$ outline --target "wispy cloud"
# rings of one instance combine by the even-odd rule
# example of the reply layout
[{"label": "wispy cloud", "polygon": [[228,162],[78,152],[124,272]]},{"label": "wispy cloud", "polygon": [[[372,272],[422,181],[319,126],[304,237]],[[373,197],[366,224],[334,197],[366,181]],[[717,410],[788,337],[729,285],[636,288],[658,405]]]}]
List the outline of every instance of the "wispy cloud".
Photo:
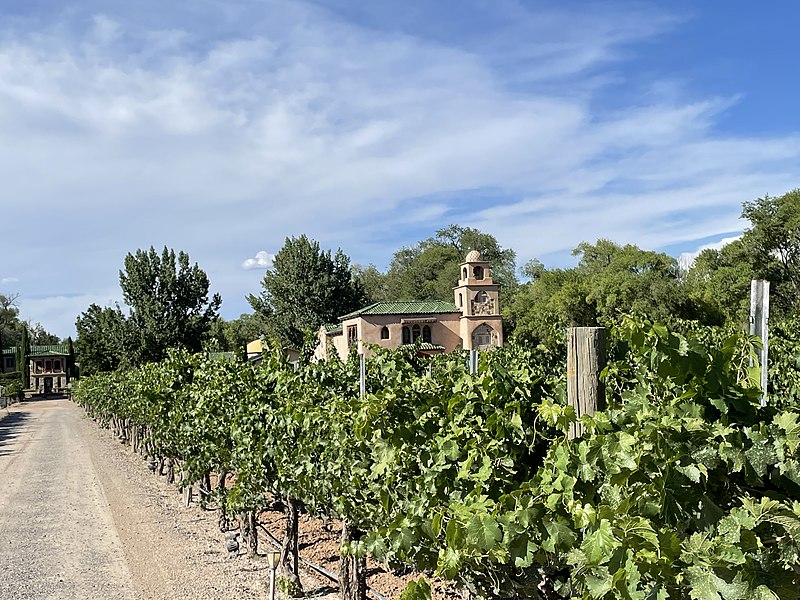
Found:
[{"label": "wispy cloud", "polygon": [[[232,317],[245,309],[244,294],[257,291],[258,282],[241,271],[267,267],[267,252],[241,262],[256,247],[279,248],[286,236],[306,233],[328,247],[342,247],[356,262],[386,264],[395,248],[413,243],[454,220],[492,232],[523,259],[565,251],[583,240],[606,237],[654,248],[742,229],[738,218],[740,201],[795,188],[800,139],[791,133],[770,138],[720,135],[716,123],[739,98],[687,96],[663,76],[646,89],[627,89],[626,101],[607,102],[627,76],[621,66],[636,58],[636,46],[680,25],[680,19],[653,8],[599,4],[590,9],[544,5],[534,13],[524,2],[464,5],[462,31],[448,30],[424,15],[437,9],[424,2],[403,8],[418,18],[390,20],[380,6],[371,13],[342,10],[342,2],[218,1],[165,6],[149,0],[121,5],[92,0],[72,9],[15,21],[0,33],[0,155],[5,197],[18,199],[3,211],[9,222],[29,223],[33,206],[65,235],[42,235],[31,252],[14,258],[12,273],[24,273],[28,297],[73,292],[92,297],[113,286],[124,255],[138,248],[166,245],[185,250],[207,270]],[[68,327],[83,307],[55,298],[63,307],[61,327]],[[484,202],[466,207],[459,194],[487,189]],[[6,240],[13,248],[31,235],[20,226]]]},{"label": "wispy cloud", "polygon": [[4,278],[0,278],[0,284],[4,285],[6,284],[15,283],[19,282],[19,279],[15,277],[2,277]]}]

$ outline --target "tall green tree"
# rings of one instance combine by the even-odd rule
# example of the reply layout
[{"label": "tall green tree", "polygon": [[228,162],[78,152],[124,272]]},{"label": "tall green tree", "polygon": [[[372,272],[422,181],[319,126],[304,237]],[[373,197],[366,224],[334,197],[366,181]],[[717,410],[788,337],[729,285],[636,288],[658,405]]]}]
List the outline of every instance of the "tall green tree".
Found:
[{"label": "tall green tree", "polygon": [[60,337],[47,331],[42,324],[38,322],[32,325],[29,321],[28,328],[30,332],[31,342],[34,345],[54,345],[60,343]]},{"label": "tall green tree", "polygon": [[200,351],[213,321],[218,317],[218,310],[222,301],[218,293],[209,297],[209,280],[206,273],[196,264],[190,264],[189,255],[182,251],[176,254],[174,250],[165,247],[160,254],[152,247],[147,251],[139,250],[125,257],[124,269],[120,271],[120,285],[125,303],[129,308],[129,313],[125,321],[123,347],[123,360],[127,363],[136,365],[159,360],[165,356],[168,349],[174,347],[182,347],[194,352]]},{"label": "tall green tree", "polygon": [[389,291],[387,274],[382,273],[373,263],[366,266],[355,264],[351,267],[353,278],[363,289],[366,297],[366,304],[392,299]]},{"label": "tall green tree", "polygon": [[621,246],[608,240],[601,239],[594,244],[582,243],[572,252],[579,257],[578,271],[587,278],[586,301],[595,307],[596,320],[608,321],[624,313],[640,313],[653,320],[662,321],[674,316],[683,317],[692,317],[692,309],[688,302],[686,291],[682,288],[676,259],[664,253],[643,250],[634,245]]},{"label": "tall green tree", "polygon": [[0,349],[16,346],[19,342],[24,325],[19,319],[19,309],[17,305],[19,294],[0,294]]},{"label": "tall green tree", "polygon": [[353,277],[349,259],[339,248],[333,256],[330,250],[322,251],[318,243],[303,235],[286,239],[284,245],[275,256],[272,268],[266,272],[262,282],[262,292],[257,296],[251,294],[247,297],[254,310],[267,322],[269,335],[297,347],[303,344],[306,331],[314,332],[324,323],[337,322],[338,317],[359,308],[365,304],[366,296],[363,289]]},{"label": "tall green tree", "polygon": [[770,311],[774,318],[796,314],[800,309],[800,188],[778,197],[767,196],[743,203],[742,216],[750,222],[740,238],[717,250],[708,248],[700,254],[689,271],[687,278],[693,297],[718,313],[721,318],[740,324],[747,324],[749,308],[750,283],[753,278],[770,280]]},{"label": "tall green tree", "polygon": [[214,321],[210,331],[206,349],[213,352],[234,352],[238,354],[244,354],[247,343],[259,339],[267,334],[269,330],[269,324],[258,314],[245,314],[240,315],[238,319],[228,320],[221,318]]},{"label": "tall green tree", "polygon": [[22,374],[21,379],[23,389],[28,389],[30,386],[30,381],[28,365],[28,360],[27,358],[31,351],[27,328],[23,326],[21,336],[17,346],[16,359],[16,369]]},{"label": "tall green tree", "polygon": [[67,383],[71,383],[69,382],[76,377],[76,355],[73,341],[70,335],[67,339],[68,354],[66,361]]},{"label": "tall green tree", "polygon": [[401,300],[436,300],[453,301],[453,289],[459,277],[459,267],[469,250],[479,250],[484,260],[491,262],[493,280],[501,285],[501,304],[512,295],[518,283],[516,276],[515,255],[514,250],[502,248],[494,236],[472,228],[452,225],[446,228],[438,230],[434,236],[420,242],[417,246],[402,248],[395,253],[386,276],[386,284],[389,298]]},{"label": "tall green tree", "polygon": [[718,249],[705,249],[697,257],[686,275],[686,283],[693,300],[698,306],[702,306],[709,317],[706,321],[712,324],[726,321],[741,324],[747,323],[749,310],[751,280],[757,277],[753,264],[750,250],[742,239],[738,239]]},{"label": "tall green tree", "polygon": [[742,244],[749,254],[752,267],[757,277],[771,281],[771,309],[780,314],[795,313],[800,309],[800,189],[795,189],[779,197],[766,196],[743,204],[742,217],[748,219],[750,226],[742,235]]},{"label": "tall green tree", "polygon": [[94,303],[89,306],[87,310],[79,315],[76,321],[77,340],[75,345],[77,361],[80,365],[81,373],[87,375],[117,369],[123,359],[124,317],[119,307],[113,308],[109,307],[103,308]]},{"label": "tall green tree", "polygon": [[609,324],[624,313],[638,313],[651,319],[663,321],[671,317],[694,318],[698,312],[679,276],[677,261],[666,254],[643,250],[633,245],[621,245],[602,239],[594,243],[581,243],[572,253],[579,258],[578,265],[571,269],[547,270],[537,261],[528,264],[523,270],[533,278],[531,282],[523,285],[506,313],[515,329],[515,335],[552,341],[553,336],[559,336],[567,326],[589,326]]}]

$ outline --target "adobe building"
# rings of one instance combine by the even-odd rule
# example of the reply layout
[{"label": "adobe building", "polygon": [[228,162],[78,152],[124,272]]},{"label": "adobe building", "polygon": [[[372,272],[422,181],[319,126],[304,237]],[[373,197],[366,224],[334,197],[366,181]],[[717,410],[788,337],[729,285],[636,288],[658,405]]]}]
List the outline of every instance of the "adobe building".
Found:
[{"label": "adobe building", "polygon": [[[261,338],[247,343],[246,348],[246,361],[253,363],[257,363],[261,361],[264,348]],[[300,356],[300,351],[290,347],[283,347],[283,351],[284,355],[290,364],[295,366],[298,365]]]},{"label": "adobe building", "polygon": [[324,325],[319,332],[319,344],[315,352],[315,359],[325,360],[333,350],[344,360],[352,349],[359,353],[369,354],[368,344],[392,349],[419,343],[419,354],[429,355],[450,352],[459,348],[485,350],[503,345],[502,320],[499,311],[499,285],[493,282],[489,263],[483,260],[479,252],[473,250],[468,253],[460,267],[458,284],[454,289],[454,303],[439,301],[390,301],[378,302],[343,316],[338,324]]},{"label": "adobe building", "polygon": [[69,381],[67,371],[67,360],[69,356],[68,344],[58,344],[45,346],[31,346],[31,352],[28,356],[29,377],[30,387],[34,393],[43,394],[58,393],[64,389]]}]

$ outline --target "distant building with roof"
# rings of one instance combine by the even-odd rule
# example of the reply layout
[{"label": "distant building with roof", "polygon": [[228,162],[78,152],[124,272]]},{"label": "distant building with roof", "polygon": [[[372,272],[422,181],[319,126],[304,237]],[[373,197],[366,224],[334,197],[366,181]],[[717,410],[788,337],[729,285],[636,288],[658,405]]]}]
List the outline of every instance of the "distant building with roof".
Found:
[{"label": "distant building with roof", "polygon": [[16,371],[16,347],[10,347],[8,348],[3,348],[0,352],[0,373],[8,373]]},{"label": "distant building with roof", "polygon": [[56,393],[64,389],[69,382],[67,365],[69,354],[69,344],[58,344],[54,345],[31,346],[28,362],[30,387],[35,393],[44,394]]},{"label": "distant building with roof", "polygon": [[[246,361],[253,363],[257,363],[261,361],[263,356],[264,344],[260,338],[247,343],[246,348]],[[283,347],[283,352],[290,364],[295,365],[299,364],[300,351],[294,348],[288,347]]]},{"label": "distant building with roof", "polygon": [[[65,389],[70,381],[70,362],[72,358],[69,351],[69,343],[64,344],[44,345],[31,345],[29,353],[25,356],[29,379],[29,391],[40,394],[57,393]],[[23,370],[25,365],[16,365],[17,346],[2,350],[2,372],[8,373]]]},{"label": "distant building with roof", "polygon": [[353,348],[358,353],[369,353],[368,345],[374,345],[391,349],[418,344],[419,354],[429,355],[449,352],[459,348],[483,350],[503,345],[502,320],[499,311],[499,285],[493,282],[488,262],[482,259],[479,252],[472,250],[460,266],[458,285],[454,289],[454,303],[439,301],[385,301],[375,303],[340,317],[340,323],[323,325],[319,331],[319,343],[315,353],[316,359],[326,359],[333,350],[344,360]]}]

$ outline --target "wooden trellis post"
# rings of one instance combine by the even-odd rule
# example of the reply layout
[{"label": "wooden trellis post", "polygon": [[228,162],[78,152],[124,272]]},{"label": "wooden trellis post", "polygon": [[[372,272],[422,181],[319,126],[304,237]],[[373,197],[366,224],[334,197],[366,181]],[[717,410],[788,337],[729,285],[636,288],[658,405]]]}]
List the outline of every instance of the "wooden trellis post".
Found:
[{"label": "wooden trellis post", "polygon": [[761,369],[760,376],[760,381],[762,392],[761,405],[766,407],[767,399],[768,373],[768,332],[769,310],[769,294],[770,282],[765,280],[751,280],[750,330],[750,334],[762,338],[762,349],[757,353]]},{"label": "wooden trellis post", "polygon": [[[599,327],[574,327],[569,329],[568,335],[567,370],[567,387],[568,401],[575,410],[577,418],[585,414],[593,415],[596,410],[603,410],[605,406],[605,391],[604,386],[600,380],[600,374],[605,366],[605,328]],[[570,424],[569,438],[574,438],[583,435],[584,427],[580,422]]]}]

